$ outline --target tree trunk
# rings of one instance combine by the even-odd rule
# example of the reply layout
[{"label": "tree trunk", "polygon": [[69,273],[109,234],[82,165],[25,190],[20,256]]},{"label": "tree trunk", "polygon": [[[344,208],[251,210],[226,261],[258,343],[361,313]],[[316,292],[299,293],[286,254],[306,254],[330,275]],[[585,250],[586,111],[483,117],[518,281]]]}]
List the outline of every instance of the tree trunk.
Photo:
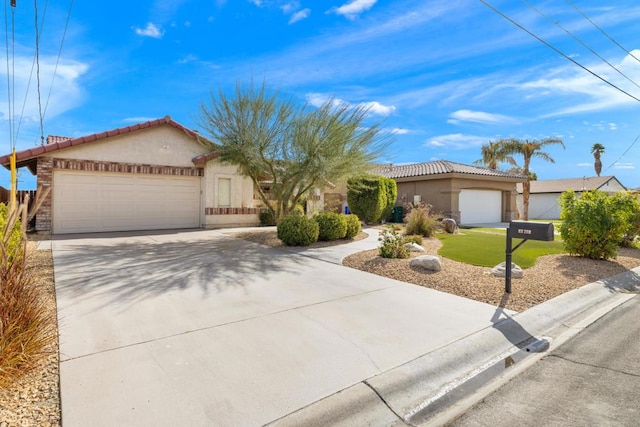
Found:
[{"label": "tree trunk", "polygon": [[529,200],[530,190],[530,182],[528,178],[527,179],[523,184],[523,219],[524,221],[528,221]]},{"label": "tree trunk", "polygon": [[602,167],[602,163],[599,157],[600,156],[596,157],[594,164],[594,168],[597,175],[599,177],[601,173]]}]

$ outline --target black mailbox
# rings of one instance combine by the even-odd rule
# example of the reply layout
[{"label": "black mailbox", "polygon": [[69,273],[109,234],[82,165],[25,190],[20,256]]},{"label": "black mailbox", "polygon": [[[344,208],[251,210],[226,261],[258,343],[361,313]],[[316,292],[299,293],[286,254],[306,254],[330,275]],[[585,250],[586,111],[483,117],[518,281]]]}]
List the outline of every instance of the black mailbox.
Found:
[{"label": "black mailbox", "polygon": [[554,228],[553,223],[543,223],[520,221],[511,221],[509,225],[510,238],[516,238],[532,240],[547,241],[554,241]]}]

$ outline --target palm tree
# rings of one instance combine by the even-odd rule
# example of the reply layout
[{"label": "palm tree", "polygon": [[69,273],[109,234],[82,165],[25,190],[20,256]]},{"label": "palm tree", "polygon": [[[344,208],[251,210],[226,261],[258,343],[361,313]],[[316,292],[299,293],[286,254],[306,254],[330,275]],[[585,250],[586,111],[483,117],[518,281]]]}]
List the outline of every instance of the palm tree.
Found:
[{"label": "palm tree", "polygon": [[483,144],[481,148],[481,152],[482,158],[478,160],[474,161],[474,164],[481,165],[493,170],[497,170],[499,162],[507,161],[511,162],[513,160],[508,157],[504,151],[503,145],[499,142],[488,141],[490,142],[487,144]]},{"label": "palm tree", "polygon": [[[503,146],[505,155],[523,155],[522,175],[527,178],[523,185],[523,219],[528,221],[528,214],[531,176],[529,168],[532,158],[538,158],[555,164],[555,160],[546,152],[542,151],[542,148],[549,145],[561,145],[564,149],[564,144],[562,140],[558,138],[545,138],[540,140],[536,140],[504,139],[497,142]],[[518,166],[515,161],[511,162],[514,166]]]},{"label": "palm tree", "polygon": [[601,154],[605,152],[605,148],[602,144],[598,143],[594,143],[591,149],[591,153],[593,154],[594,158],[594,168],[597,175],[599,178],[602,168],[602,163],[600,159]]}]

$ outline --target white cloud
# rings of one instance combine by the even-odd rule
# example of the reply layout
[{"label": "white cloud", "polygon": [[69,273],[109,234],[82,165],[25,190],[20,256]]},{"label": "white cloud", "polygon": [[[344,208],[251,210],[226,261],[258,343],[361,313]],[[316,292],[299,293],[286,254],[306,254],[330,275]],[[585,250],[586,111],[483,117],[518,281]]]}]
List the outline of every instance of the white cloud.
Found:
[{"label": "white cloud", "polygon": [[151,22],[149,22],[144,29],[139,28],[135,28],[135,32],[137,35],[154,38],[161,39],[164,34],[166,32]]},{"label": "white cloud", "polygon": [[631,163],[619,163],[617,162],[613,165],[614,169],[635,169],[635,166]]},{"label": "white cloud", "polygon": [[445,147],[453,149],[464,149],[472,147],[478,147],[486,143],[490,138],[481,136],[457,133],[455,134],[450,134],[435,136],[428,139],[424,145],[428,147],[442,148]]},{"label": "white cloud", "polygon": [[392,134],[402,135],[410,133],[409,129],[399,128],[393,128],[391,131]]},{"label": "white cloud", "polygon": [[304,9],[297,12],[292,15],[288,22],[290,24],[292,24],[301,20],[305,19],[310,15],[311,11],[308,7]]},{"label": "white cloud", "polygon": [[258,7],[261,7],[263,4],[262,0],[250,0],[248,1]]},{"label": "white cloud", "polygon": [[157,117],[146,117],[143,116],[139,117],[128,117],[123,119],[122,121],[128,123],[140,123],[155,120],[159,118]]},{"label": "white cloud", "polygon": [[446,122],[456,124],[460,122],[470,122],[486,124],[490,124],[513,123],[517,121],[512,118],[504,115],[490,113],[479,111],[475,111],[463,109],[453,112],[450,116],[451,118]]},{"label": "white cloud", "polygon": [[591,167],[594,165],[591,163],[583,162],[585,163],[578,163],[577,166],[580,167]]},{"label": "white cloud", "polygon": [[329,102],[331,102],[333,106],[341,106],[346,105],[352,108],[356,106],[367,109],[369,113],[386,116],[392,114],[396,109],[396,107],[392,105],[384,105],[376,101],[367,102],[363,102],[356,104],[350,103],[338,98],[333,98],[325,94],[315,93],[310,93],[306,95],[307,102],[312,106],[319,107]]},{"label": "white cloud", "polygon": [[353,0],[352,2],[346,3],[339,7],[332,9],[333,12],[339,15],[342,15],[349,19],[355,19],[358,15],[371,8],[378,0]]},{"label": "white cloud", "polygon": [[292,13],[300,8],[300,4],[299,1],[294,0],[287,3],[281,6],[281,10],[282,10],[284,14],[288,14]]}]

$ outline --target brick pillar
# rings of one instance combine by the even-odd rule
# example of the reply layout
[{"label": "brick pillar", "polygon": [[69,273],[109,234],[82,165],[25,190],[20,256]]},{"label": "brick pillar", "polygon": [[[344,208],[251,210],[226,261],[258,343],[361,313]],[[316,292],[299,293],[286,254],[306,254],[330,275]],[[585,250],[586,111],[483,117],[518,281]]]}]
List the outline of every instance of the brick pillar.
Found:
[{"label": "brick pillar", "polygon": [[51,231],[52,221],[52,183],[53,159],[49,158],[38,158],[37,163],[37,183],[39,188],[51,188],[46,198],[43,201],[39,209],[36,214],[36,231]]}]

